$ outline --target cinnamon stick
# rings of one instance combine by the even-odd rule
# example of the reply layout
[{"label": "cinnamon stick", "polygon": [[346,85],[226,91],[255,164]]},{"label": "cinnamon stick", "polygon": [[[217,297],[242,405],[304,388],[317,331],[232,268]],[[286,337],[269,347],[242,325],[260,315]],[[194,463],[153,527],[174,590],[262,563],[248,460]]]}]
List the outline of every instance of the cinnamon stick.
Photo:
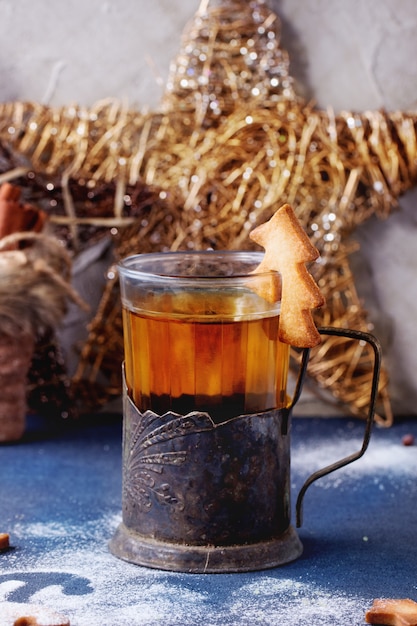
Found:
[{"label": "cinnamon stick", "polygon": [[21,191],[18,187],[7,182],[0,185],[0,239],[16,232],[23,232],[27,231],[40,232],[43,228],[47,218],[47,214],[40,209],[28,203],[23,203],[20,201]]}]

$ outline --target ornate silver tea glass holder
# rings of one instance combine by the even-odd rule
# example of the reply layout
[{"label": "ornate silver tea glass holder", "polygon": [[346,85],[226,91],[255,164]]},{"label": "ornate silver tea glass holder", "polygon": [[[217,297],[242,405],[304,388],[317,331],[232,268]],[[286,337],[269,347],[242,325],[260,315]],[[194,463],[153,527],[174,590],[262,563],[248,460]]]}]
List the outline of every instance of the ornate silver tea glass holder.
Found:
[{"label": "ornate silver tea glass holder", "polygon": [[[166,570],[197,573],[241,572],[271,568],[293,561],[301,555],[303,548],[297,532],[291,522],[290,489],[290,443],[292,410],[300,396],[309,358],[309,349],[302,352],[300,369],[292,401],[288,408],[234,417],[219,424],[213,422],[208,413],[194,412],[184,415],[173,413],[158,415],[150,411],[141,414],[124,389],[122,521],[109,544],[111,552],[117,557],[136,564]],[[305,482],[298,495],[296,505],[296,527],[301,526],[303,500],[308,487],[316,480],[360,458],[368,448],[374,416],[382,352],[376,338],[365,332],[333,328],[321,328],[320,334],[341,336],[371,344],[375,357],[368,415],[365,424],[363,442],[360,450],[312,474]]]}]

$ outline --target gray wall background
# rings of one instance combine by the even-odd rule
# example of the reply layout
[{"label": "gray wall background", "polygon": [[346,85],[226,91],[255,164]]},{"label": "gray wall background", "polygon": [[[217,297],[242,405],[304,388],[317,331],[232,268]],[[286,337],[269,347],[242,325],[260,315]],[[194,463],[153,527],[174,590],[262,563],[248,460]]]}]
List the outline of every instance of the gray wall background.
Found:
[{"label": "gray wall background", "polygon": [[[54,106],[75,103],[88,106],[107,97],[124,99],[133,108],[156,107],[162,94],[170,62],[178,50],[182,29],[199,7],[199,0],[54,0],[0,0],[0,97],[2,101],[33,100]],[[366,109],[417,110],[417,4],[411,0],[271,0],[271,6],[282,20],[282,44],[290,53],[292,75],[296,78],[298,90],[306,97],[315,99],[318,107],[362,111]],[[361,245],[361,253],[354,258],[360,292],[371,315],[380,330],[388,367],[391,373],[391,393],[396,413],[417,413],[417,246],[417,192],[411,192],[402,198],[400,210],[384,222],[371,220],[355,234]],[[306,394],[304,410],[313,412],[326,410]]]}]

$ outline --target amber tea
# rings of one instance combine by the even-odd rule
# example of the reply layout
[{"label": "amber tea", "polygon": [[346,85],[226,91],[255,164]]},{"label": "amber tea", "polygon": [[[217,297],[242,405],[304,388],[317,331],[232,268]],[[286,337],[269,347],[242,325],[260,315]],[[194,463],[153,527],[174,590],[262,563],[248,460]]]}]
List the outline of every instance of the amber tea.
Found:
[{"label": "amber tea", "polygon": [[[257,254],[253,253],[208,253],[167,253],[163,255],[139,255],[137,259],[154,256],[163,257],[166,274],[171,256],[171,275],[154,274],[154,280],[145,286],[136,282],[136,289],[122,284],[123,315],[125,350],[125,375],[129,395],[140,411],[151,410],[159,414],[171,411],[184,415],[192,411],[206,411],[216,423],[235,416],[283,407],[287,404],[286,386],[288,370],[289,347],[278,340],[280,302],[269,303],[256,294],[252,281],[265,280],[265,276],[251,276],[249,268],[256,267]],[[182,263],[181,275],[173,263],[180,257],[188,256],[187,264]],[[240,260],[236,268],[236,254],[245,258]]]}]

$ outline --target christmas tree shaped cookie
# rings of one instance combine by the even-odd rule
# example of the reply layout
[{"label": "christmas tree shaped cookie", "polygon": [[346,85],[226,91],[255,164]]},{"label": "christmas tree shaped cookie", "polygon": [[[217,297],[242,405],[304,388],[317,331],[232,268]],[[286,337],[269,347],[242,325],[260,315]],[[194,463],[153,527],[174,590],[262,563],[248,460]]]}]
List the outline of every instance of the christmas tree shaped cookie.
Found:
[{"label": "christmas tree shaped cookie", "polygon": [[[317,259],[319,254],[308,238],[290,205],[285,204],[275,213],[269,221],[255,228],[250,234],[250,238],[265,249],[265,255],[260,265],[256,268],[255,272],[262,272],[274,270],[280,272],[282,279],[281,307],[279,339],[295,347],[312,347],[320,343],[320,337],[312,316],[312,309],[324,305],[324,299],[319,288],[311,275],[306,268],[306,264]],[[264,293],[264,297],[271,299],[272,293]]]}]

